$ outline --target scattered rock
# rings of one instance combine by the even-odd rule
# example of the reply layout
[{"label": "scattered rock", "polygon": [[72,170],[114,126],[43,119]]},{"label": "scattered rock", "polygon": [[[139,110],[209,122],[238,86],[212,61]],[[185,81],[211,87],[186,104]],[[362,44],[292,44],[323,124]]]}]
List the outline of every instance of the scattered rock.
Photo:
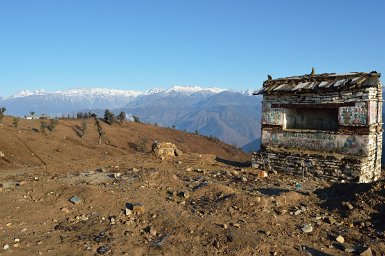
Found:
[{"label": "scattered rock", "polygon": [[258,177],[268,177],[268,175],[266,171],[259,171],[258,173]]},{"label": "scattered rock", "polygon": [[229,228],[227,227],[229,226],[225,223],[219,225],[221,226],[221,227],[225,229]]},{"label": "scattered rock", "polygon": [[111,252],[111,248],[107,245],[106,246],[102,246],[97,249],[97,253],[103,255],[109,254]]},{"label": "scattered rock", "polygon": [[363,249],[365,250],[361,252],[360,255],[361,256],[372,256],[372,251],[370,247],[366,248],[368,249]]},{"label": "scattered rock", "polygon": [[330,217],[327,217],[325,218],[326,222],[332,225],[337,222],[336,221],[333,217],[328,216]]},{"label": "scattered rock", "polygon": [[1,150],[0,153],[0,157],[5,157],[5,155]]},{"label": "scattered rock", "polygon": [[144,206],[140,203],[127,203],[126,206],[126,208],[132,211],[133,213],[138,214],[143,214],[145,211]]},{"label": "scattered rock", "polygon": [[125,214],[126,216],[130,216],[132,214],[132,210],[131,210],[127,208],[125,208]]},{"label": "scattered rock", "polygon": [[231,223],[232,225],[233,226],[237,228],[240,228],[242,226],[240,224],[236,223]]},{"label": "scattered rock", "polygon": [[311,224],[304,224],[302,228],[300,229],[305,233],[309,233],[313,231],[313,228]]},{"label": "scattered rock", "polygon": [[187,199],[191,196],[190,195],[189,193],[184,191],[180,191],[178,194],[178,196],[183,197]]},{"label": "scattered rock", "polygon": [[299,209],[295,211],[294,214],[295,215],[297,215],[295,216],[299,215],[302,211]]},{"label": "scattered rock", "polygon": [[82,201],[79,197],[75,196],[74,196],[70,198],[69,201],[76,205],[80,204]]},{"label": "scattered rock", "polygon": [[69,211],[70,210],[66,207],[62,207],[61,210],[63,212],[68,213]]},{"label": "scattered rock", "polygon": [[343,242],[342,247],[345,252],[352,253],[356,251],[356,247],[353,245],[348,243],[344,243]]},{"label": "scattered rock", "polygon": [[343,236],[339,235],[340,236],[337,236],[335,240],[340,243],[343,244],[345,241]]},{"label": "scattered rock", "polygon": [[10,247],[9,244],[5,244],[3,247],[4,250],[10,249],[8,248]]},{"label": "scattered rock", "polygon": [[352,210],[354,208],[352,204],[349,202],[344,202],[342,203],[345,208],[349,210]]},{"label": "scattered rock", "polygon": [[115,225],[116,223],[116,218],[114,217],[110,217],[110,223],[111,225]]},{"label": "scattered rock", "polygon": [[156,236],[157,232],[154,228],[150,227],[149,231],[150,235],[155,236]]}]

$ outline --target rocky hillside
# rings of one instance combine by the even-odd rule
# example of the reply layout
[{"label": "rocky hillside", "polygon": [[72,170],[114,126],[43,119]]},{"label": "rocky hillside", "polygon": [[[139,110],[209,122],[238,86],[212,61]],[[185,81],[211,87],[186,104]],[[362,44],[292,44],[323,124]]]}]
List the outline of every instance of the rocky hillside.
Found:
[{"label": "rocky hillside", "polygon": [[[253,169],[248,162],[250,156],[228,145],[212,141],[204,137],[171,129],[135,123],[111,126],[101,123],[105,135],[99,145],[97,132],[92,119],[87,120],[87,130],[81,138],[83,125],[80,120],[61,120],[52,131],[40,132],[40,121],[21,120],[17,128],[12,126],[12,118],[6,117],[0,127],[0,242],[0,255],[76,255],[241,255],[385,255],[384,205],[384,179],[372,184],[334,184],[306,173],[304,177]],[[184,152],[161,159],[151,151],[150,145],[153,140],[172,142]]]},{"label": "rocky hillside", "polygon": [[5,155],[0,161],[0,168],[4,169],[20,167],[29,167],[43,164],[46,165],[59,165],[63,163],[92,160],[102,163],[104,158],[131,154],[134,152],[147,152],[151,150],[151,144],[155,141],[171,142],[177,145],[180,150],[190,153],[196,153],[213,154],[223,159],[227,159],[233,161],[248,161],[250,156],[238,150],[234,147],[221,142],[213,141],[206,137],[180,131],[173,129],[132,122],[126,122],[122,125],[115,124],[111,126],[100,121],[104,133],[101,145],[98,144],[98,135],[93,117],[87,120],[85,125],[86,129],[84,136],[80,137],[84,126],[81,120],[75,119],[67,119],[59,121],[53,132],[46,129],[44,133],[40,131],[41,120],[28,120],[22,119],[19,121],[18,128],[12,127],[12,117],[4,117],[3,123],[0,127],[0,149]]}]

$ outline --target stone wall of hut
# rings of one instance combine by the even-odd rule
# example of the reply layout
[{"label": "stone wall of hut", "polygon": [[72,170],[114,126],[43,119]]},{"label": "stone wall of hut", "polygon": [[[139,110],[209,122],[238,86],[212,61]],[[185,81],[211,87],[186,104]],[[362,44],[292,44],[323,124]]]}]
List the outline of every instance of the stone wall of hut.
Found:
[{"label": "stone wall of hut", "polygon": [[[272,169],[285,172],[307,175],[314,175],[335,180],[352,180],[360,182],[369,182],[379,179],[381,172],[382,137],[382,86],[378,82],[378,86],[331,92],[327,91],[316,93],[301,93],[295,94],[285,93],[264,95],[262,111],[262,134],[261,151],[253,153],[252,163],[254,167],[262,169]],[[302,108],[303,112],[314,111],[314,120],[303,120],[305,127],[309,122],[314,125],[323,129],[291,129],[289,119],[299,117],[290,117],[290,114],[300,113]],[[328,113],[335,116],[336,120],[327,118]]]}]

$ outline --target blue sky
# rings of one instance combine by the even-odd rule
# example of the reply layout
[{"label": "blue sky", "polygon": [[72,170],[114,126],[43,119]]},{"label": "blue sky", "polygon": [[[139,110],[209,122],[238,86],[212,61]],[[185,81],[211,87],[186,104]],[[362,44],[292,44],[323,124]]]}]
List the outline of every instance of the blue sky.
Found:
[{"label": "blue sky", "polygon": [[0,96],[8,96],[20,90],[42,89],[53,90],[80,87],[102,87],[135,90],[146,90],[154,87],[167,88],[174,85],[187,85],[214,86],[241,90],[258,88],[269,73],[273,78],[310,73],[312,65],[317,73],[330,72],[373,71],[385,72],[385,0],[355,0],[344,1],[318,0],[268,1],[246,0],[158,0],[148,1],[110,0],[45,0],[2,0],[0,4]]}]

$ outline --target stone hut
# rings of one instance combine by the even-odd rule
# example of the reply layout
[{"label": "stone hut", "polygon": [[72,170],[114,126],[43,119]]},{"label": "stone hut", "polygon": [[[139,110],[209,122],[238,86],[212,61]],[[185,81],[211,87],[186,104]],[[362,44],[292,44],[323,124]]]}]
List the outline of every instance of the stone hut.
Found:
[{"label": "stone hut", "polygon": [[275,79],[270,78],[263,83],[263,88],[253,94],[263,94],[261,125],[262,129],[261,148],[259,152],[253,152],[252,166],[261,169],[293,173],[307,176],[312,175],[336,181],[372,182],[379,179],[381,172],[382,138],[382,86],[380,80],[380,73],[374,72],[368,73],[358,72],[343,74],[328,73],[316,75],[313,70],[312,74],[306,75]]}]

